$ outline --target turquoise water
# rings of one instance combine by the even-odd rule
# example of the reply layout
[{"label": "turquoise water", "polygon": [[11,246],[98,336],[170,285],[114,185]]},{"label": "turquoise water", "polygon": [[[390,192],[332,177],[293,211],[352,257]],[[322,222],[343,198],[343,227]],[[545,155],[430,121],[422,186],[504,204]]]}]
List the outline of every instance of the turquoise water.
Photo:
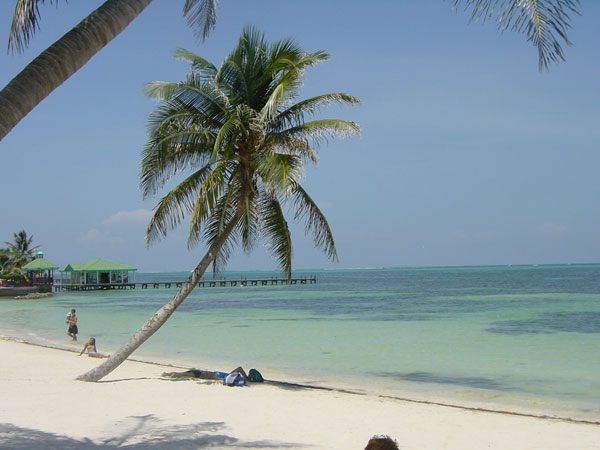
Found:
[{"label": "turquoise water", "polygon": [[[197,288],[161,330],[136,352],[134,357],[222,371],[240,365],[259,368],[266,377],[414,399],[595,420],[600,420],[600,265],[565,266],[493,267],[312,271],[295,275],[316,275],[318,282],[312,285]],[[37,342],[70,346],[64,318],[71,306],[78,310],[80,339],[96,336],[100,351],[114,351],[175,293],[175,289],[160,289],[59,293],[50,298],[38,300],[0,300],[0,334]],[[186,273],[162,273],[158,274],[135,274],[136,281],[185,279]],[[272,272],[232,273],[224,273],[227,278],[275,276]]]}]

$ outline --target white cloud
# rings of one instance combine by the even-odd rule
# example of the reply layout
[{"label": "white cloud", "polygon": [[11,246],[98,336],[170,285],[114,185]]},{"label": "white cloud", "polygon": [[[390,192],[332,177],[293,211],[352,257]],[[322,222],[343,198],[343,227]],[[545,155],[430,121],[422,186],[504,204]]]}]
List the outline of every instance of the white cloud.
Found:
[{"label": "white cloud", "polygon": [[467,234],[463,229],[459,229],[449,233],[448,236],[451,240],[463,240],[467,239]]},{"label": "white cloud", "polygon": [[447,236],[450,240],[463,241],[467,240],[472,241],[480,241],[489,240],[492,236],[491,232],[486,231],[468,232],[463,229],[458,229],[450,232]]},{"label": "white cloud", "polygon": [[92,229],[85,232],[80,233],[77,240],[80,244],[87,245],[91,244],[95,245],[99,244],[104,245],[111,245],[111,246],[123,244],[123,239],[117,236],[114,236],[108,233],[100,231],[96,229]]},{"label": "white cloud", "polygon": [[550,223],[545,224],[541,225],[540,230],[541,236],[548,237],[552,238],[561,236],[567,231],[567,227],[563,225]]},{"label": "white cloud", "polygon": [[480,231],[476,233],[475,232],[474,238],[475,240],[480,241],[485,240],[483,241],[488,240],[491,238],[492,238],[492,233],[488,231]]},{"label": "white cloud", "polygon": [[126,211],[120,211],[104,220],[102,224],[110,225],[133,224],[140,224],[147,225],[151,218],[153,213],[151,210],[139,209],[140,210]]}]

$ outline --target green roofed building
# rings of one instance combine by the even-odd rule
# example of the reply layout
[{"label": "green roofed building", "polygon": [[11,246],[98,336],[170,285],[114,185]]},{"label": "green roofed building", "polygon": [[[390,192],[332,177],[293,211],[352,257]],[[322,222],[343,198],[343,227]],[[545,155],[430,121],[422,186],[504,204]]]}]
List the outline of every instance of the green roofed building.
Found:
[{"label": "green roofed building", "polygon": [[44,253],[38,252],[36,258],[30,262],[21,267],[22,270],[27,273],[29,279],[29,283],[33,285],[53,285],[53,271],[60,268],[42,257]]},{"label": "green roofed building", "polygon": [[[93,259],[82,263],[76,263],[68,264],[65,268],[60,271],[65,274],[69,274],[70,280],[66,283],[70,284],[89,285],[114,285],[131,283],[130,278],[130,273],[138,270],[123,263],[112,262],[102,259]],[[66,284],[65,279],[63,279],[63,284]]]}]

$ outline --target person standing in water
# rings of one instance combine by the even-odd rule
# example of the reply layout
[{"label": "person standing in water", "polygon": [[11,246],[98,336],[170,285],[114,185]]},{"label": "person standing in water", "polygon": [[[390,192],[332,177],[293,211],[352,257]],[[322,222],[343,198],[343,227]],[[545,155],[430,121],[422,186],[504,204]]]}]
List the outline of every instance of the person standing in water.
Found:
[{"label": "person standing in water", "polygon": [[76,310],[71,308],[71,312],[69,320],[69,325],[68,332],[67,334],[71,337],[73,341],[77,341],[77,339],[76,335],[78,334],[78,330],[77,323],[78,318],[76,314]]}]

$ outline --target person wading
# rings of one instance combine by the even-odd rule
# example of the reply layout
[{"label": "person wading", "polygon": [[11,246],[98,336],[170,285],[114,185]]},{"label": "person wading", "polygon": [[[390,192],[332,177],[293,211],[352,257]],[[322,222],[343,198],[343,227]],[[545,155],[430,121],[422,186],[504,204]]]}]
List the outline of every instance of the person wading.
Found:
[{"label": "person wading", "polygon": [[76,310],[72,308],[71,313],[69,320],[69,325],[68,332],[67,334],[71,337],[73,341],[77,341],[77,337],[78,331],[77,322],[78,318],[76,314]]}]

